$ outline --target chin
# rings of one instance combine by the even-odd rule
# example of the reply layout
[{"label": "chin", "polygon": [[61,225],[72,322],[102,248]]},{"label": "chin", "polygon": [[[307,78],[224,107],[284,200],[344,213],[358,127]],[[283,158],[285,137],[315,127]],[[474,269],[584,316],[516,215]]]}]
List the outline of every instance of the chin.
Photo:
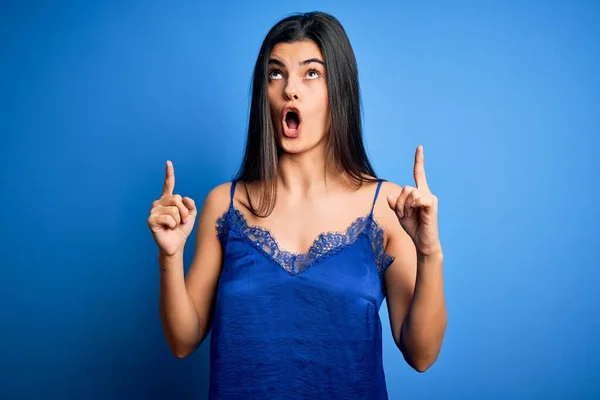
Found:
[{"label": "chin", "polygon": [[320,146],[325,144],[325,140],[323,137],[321,140],[313,141],[307,140],[308,138],[302,136],[294,138],[288,138],[282,134],[278,134],[278,144],[281,151],[288,154],[301,154],[306,152],[311,151]]},{"label": "chin", "polygon": [[290,139],[283,137],[279,142],[279,147],[282,152],[290,154],[300,154],[310,149],[310,147],[305,144],[301,143],[298,139]]}]

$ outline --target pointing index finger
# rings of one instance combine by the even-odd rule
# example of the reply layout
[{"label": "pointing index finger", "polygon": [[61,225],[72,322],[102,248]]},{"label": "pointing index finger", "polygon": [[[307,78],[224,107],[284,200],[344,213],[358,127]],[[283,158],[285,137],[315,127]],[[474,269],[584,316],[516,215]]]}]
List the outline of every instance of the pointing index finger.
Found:
[{"label": "pointing index finger", "polygon": [[419,145],[416,150],[414,168],[413,173],[416,186],[420,189],[429,190],[426,178],[424,164],[424,155],[423,146]]},{"label": "pointing index finger", "polygon": [[162,197],[166,197],[172,195],[174,190],[175,182],[174,168],[171,161],[167,161],[165,169],[165,179],[163,187]]}]

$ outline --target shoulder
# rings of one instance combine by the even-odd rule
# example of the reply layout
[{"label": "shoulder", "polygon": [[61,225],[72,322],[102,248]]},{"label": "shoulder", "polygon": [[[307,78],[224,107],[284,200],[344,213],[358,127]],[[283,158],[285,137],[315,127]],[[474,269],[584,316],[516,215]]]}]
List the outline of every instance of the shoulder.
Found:
[{"label": "shoulder", "polygon": [[376,186],[380,184],[379,191],[375,200],[373,212],[373,217],[386,232],[386,237],[388,231],[393,230],[399,226],[398,220],[394,211],[389,206],[387,199],[388,196],[393,195],[398,196],[403,188],[396,183],[387,180],[383,178],[378,178],[368,175],[364,175],[363,178],[364,179],[363,183],[367,183],[366,191],[370,192],[369,196],[373,196],[374,191]]},{"label": "shoulder", "polygon": [[212,188],[208,193],[205,198],[203,208],[203,213],[212,216],[217,216],[223,213],[228,210],[230,203],[230,197],[231,189],[233,182],[226,182],[218,185]]},{"label": "shoulder", "polygon": [[376,202],[374,212],[374,216],[378,219],[380,219],[387,224],[391,222],[398,222],[397,217],[395,213],[389,205],[388,200],[388,196],[399,196],[402,189],[402,186],[394,182],[384,180],[381,184],[380,190]]},{"label": "shoulder", "polygon": [[386,198],[388,194],[394,194],[399,195],[401,190],[402,190],[402,186],[394,182],[385,180],[382,183],[380,192],[380,196],[386,194]]},{"label": "shoulder", "polygon": [[405,242],[408,238],[408,236],[400,224],[397,216],[394,210],[390,206],[388,200],[388,196],[398,197],[402,190],[402,186],[392,181],[383,181],[380,190],[375,206],[374,213],[374,218],[383,228],[387,239],[395,238]]}]

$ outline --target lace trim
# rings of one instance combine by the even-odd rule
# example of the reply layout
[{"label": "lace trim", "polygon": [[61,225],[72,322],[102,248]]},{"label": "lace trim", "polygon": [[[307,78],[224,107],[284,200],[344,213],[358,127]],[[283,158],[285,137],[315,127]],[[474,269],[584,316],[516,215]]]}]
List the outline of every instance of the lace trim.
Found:
[{"label": "lace trim", "polygon": [[382,277],[383,273],[394,261],[394,257],[385,253],[384,244],[384,232],[380,225],[373,219],[369,217],[360,217],[354,220],[344,232],[331,232],[321,233],[313,242],[306,253],[295,253],[281,249],[273,234],[266,228],[249,225],[245,217],[239,210],[234,208],[231,214],[231,209],[227,211],[218,219],[216,230],[219,239],[224,246],[230,230],[234,230],[242,238],[266,256],[291,274],[295,275],[304,271],[321,260],[336,253],[346,247],[352,244],[363,234],[368,235],[371,243],[380,277]]}]

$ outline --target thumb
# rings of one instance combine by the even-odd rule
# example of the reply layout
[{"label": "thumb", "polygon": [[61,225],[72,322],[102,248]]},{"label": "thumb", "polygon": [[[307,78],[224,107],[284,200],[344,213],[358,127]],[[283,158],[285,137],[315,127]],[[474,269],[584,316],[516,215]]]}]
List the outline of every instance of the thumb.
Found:
[{"label": "thumb", "polygon": [[184,204],[188,209],[190,212],[187,218],[191,222],[195,220],[197,216],[197,209],[194,200],[189,197],[184,197],[182,200]]},{"label": "thumb", "polygon": [[387,201],[390,208],[395,211],[398,198],[398,196],[395,196],[391,194],[390,193],[387,197]]}]

